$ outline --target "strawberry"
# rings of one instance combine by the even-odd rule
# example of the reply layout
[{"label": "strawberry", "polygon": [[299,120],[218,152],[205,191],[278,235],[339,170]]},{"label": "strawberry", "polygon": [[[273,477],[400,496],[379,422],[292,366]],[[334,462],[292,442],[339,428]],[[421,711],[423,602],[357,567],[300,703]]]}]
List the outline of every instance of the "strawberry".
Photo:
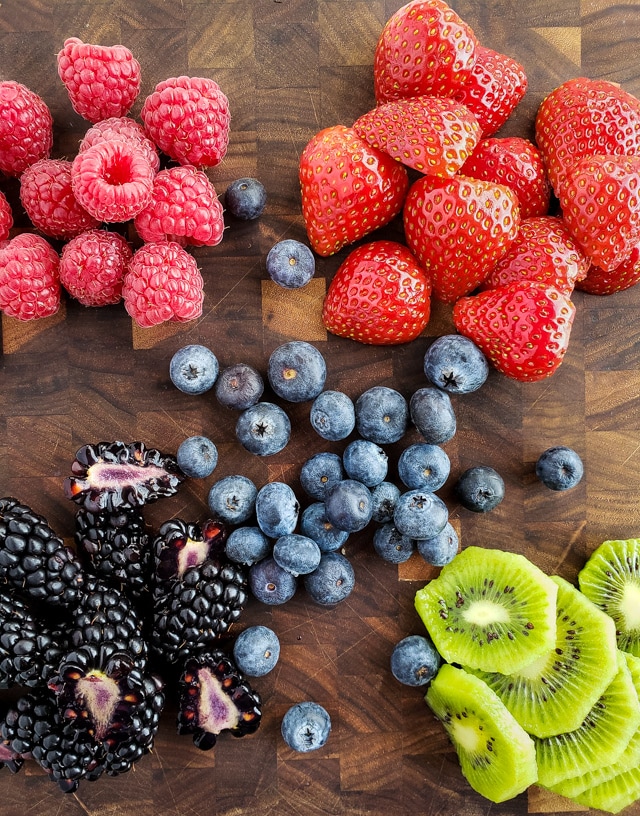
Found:
[{"label": "strawberry", "polygon": [[640,281],[640,243],[633,248],[630,256],[622,263],[611,271],[606,271],[595,265],[590,266],[584,279],[576,283],[576,288],[594,295],[610,295],[630,288]]},{"label": "strawberry", "polygon": [[307,144],[301,156],[299,168],[303,218],[311,246],[320,256],[328,256],[389,222],[401,211],[408,187],[408,176],[405,168],[391,157],[366,143],[350,128],[339,124],[320,131]]},{"label": "strawberry", "polygon": [[553,287],[529,281],[524,281],[485,291],[473,296],[461,298],[454,306],[453,317],[457,330],[475,342],[495,368],[507,376],[523,382],[537,381],[552,375],[560,365],[567,349],[575,313],[575,306],[568,298]]},{"label": "strawberry", "polygon": [[551,190],[540,151],[530,140],[520,137],[497,138],[482,139],[460,170],[462,174],[478,179],[502,184],[512,189],[517,194],[521,219],[545,215],[549,208]]},{"label": "strawberry", "polygon": [[508,249],[517,234],[520,219],[516,195],[505,186],[458,175],[448,180],[424,175],[411,186],[405,203],[403,217],[407,244],[431,278],[434,296],[445,302],[452,303],[478,286]]},{"label": "strawberry", "polygon": [[331,282],[324,301],[322,317],[325,327],[334,334],[352,339],[366,344],[387,345],[406,343],[416,338],[429,322],[431,285],[429,279],[409,250],[395,241],[379,240],[361,246],[352,251],[342,263]]},{"label": "strawberry", "polygon": [[528,280],[552,286],[565,295],[570,296],[578,281],[583,279],[587,273],[589,263],[571,236],[563,220],[554,216],[541,216],[522,220],[516,237],[506,254],[501,258],[480,287],[482,289],[496,288],[518,281]]},{"label": "strawberry", "polygon": [[455,174],[474,150],[480,137],[480,128],[476,119],[465,106],[448,98],[422,96],[383,103],[357,119],[353,126],[354,131],[367,142],[408,166],[422,173],[447,177]]},{"label": "strawberry", "polygon": [[612,82],[581,77],[567,81],[556,88],[546,97],[538,108],[535,124],[535,140],[542,153],[549,178],[556,195],[560,195],[566,173],[575,161],[587,155],[640,155],[640,100]]},{"label": "strawberry", "polygon": [[438,96],[452,96],[470,76],[476,59],[477,38],[471,28],[442,0],[413,0],[400,8],[389,18],[380,35],[374,55],[374,91],[378,102],[425,95]]},{"label": "strawberry", "polygon": [[476,117],[482,129],[482,137],[486,138],[494,134],[508,119],[525,94],[528,86],[528,80],[523,67],[515,59],[478,44],[476,51],[476,59],[472,73],[465,83],[454,93],[454,98],[464,104]]},{"label": "strawberry", "polygon": [[585,157],[575,162],[567,173],[559,199],[565,221],[573,237],[590,261],[608,273],[626,260],[640,240],[640,157],[595,155]]}]

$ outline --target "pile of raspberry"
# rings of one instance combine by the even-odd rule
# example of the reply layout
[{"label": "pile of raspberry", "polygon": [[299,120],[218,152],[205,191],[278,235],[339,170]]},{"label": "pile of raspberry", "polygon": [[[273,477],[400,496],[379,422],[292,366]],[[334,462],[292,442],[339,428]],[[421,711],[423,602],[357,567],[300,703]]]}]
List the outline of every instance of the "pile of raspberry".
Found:
[{"label": "pile of raspberry", "polygon": [[[129,114],[140,93],[140,64],[126,46],[96,46],[68,37],[57,57],[58,72],[75,111],[90,123],[73,159],[52,158],[54,120],[43,98],[18,81],[0,81],[0,172],[19,181],[19,200],[34,229],[12,236],[14,217],[7,196],[0,189],[0,311],[23,321],[55,315],[65,293],[86,306],[102,306],[121,302],[135,323],[146,328],[167,321],[187,322],[201,316],[204,296],[202,275],[188,247],[215,246],[223,239],[223,207],[205,169],[219,165],[228,148],[230,115],[227,97],[213,79],[183,76],[164,79],[143,101],[139,123]],[[131,235],[131,225],[138,239],[136,251],[124,235]]]}]

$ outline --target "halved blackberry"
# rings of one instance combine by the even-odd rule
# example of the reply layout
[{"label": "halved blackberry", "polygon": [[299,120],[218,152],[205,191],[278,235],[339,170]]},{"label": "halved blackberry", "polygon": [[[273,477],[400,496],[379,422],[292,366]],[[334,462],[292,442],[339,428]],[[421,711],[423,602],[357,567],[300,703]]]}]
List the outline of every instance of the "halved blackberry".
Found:
[{"label": "halved blackberry", "polygon": [[203,751],[212,748],[221,732],[228,731],[235,737],[241,737],[255,732],[260,725],[262,713],[262,705],[259,693],[252,688],[231,659],[220,650],[214,650],[186,660],[179,682],[180,694],[178,717],[178,734],[192,734],[194,744]]},{"label": "halved blackberry", "polygon": [[119,441],[83,445],[77,452],[71,466],[72,475],[64,480],[63,485],[65,496],[93,512],[111,512],[139,507],[163,497],[173,495],[185,478],[174,456],[147,447],[141,442],[126,443]]},{"label": "halved blackberry", "polygon": [[222,555],[229,532],[225,523],[216,519],[209,519],[201,524],[190,522],[177,518],[168,520],[161,525],[152,545],[153,557],[153,568],[156,585],[162,587],[167,583],[180,577],[189,566],[197,566],[210,557]]},{"label": "halved blackberry", "polygon": [[0,578],[30,598],[60,607],[67,607],[77,603],[82,592],[84,577],[82,566],[76,555],[51,528],[45,518],[35,512],[28,506],[11,497],[0,498]]}]

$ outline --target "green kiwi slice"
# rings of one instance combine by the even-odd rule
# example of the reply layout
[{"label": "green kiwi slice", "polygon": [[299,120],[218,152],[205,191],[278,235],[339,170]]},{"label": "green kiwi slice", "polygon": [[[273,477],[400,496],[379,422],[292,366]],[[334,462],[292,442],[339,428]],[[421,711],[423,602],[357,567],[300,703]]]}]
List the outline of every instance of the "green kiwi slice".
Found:
[{"label": "green kiwi slice", "polygon": [[520,669],[554,647],[556,634],[556,609],[557,585],[535,565],[523,556],[512,552],[469,546],[441,570],[441,574],[416,593],[415,606],[437,649],[446,661],[481,671],[511,673]]},{"label": "green kiwi slice", "polygon": [[580,590],[614,620],[619,648],[640,657],[640,539],[628,539],[626,540],[609,540],[602,543],[590,556],[578,577]]},{"label": "green kiwi slice", "polygon": [[444,663],[430,685],[425,699],[436,716],[443,724],[456,750],[464,776],[472,787],[483,796],[496,803],[515,797],[538,780],[534,742],[510,713],[496,694],[479,678],[459,668]]},{"label": "green kiwi slice", "polygon": [[553,648],[525,667],[508,675],[501,673],[477,673],[499,696],[514,716],[527,732],[538,737],[546,737],[577,729],[618,671],[615,629],[612,619],[598,608],[570,583],[557,576],[550,577],[558,587],[556,607],[556,641]]},{"label": "green kiwi slice", "polygon": [[575,801],[588,807],[616,814],[640,798],[640,767],[634,767],[586,790],[574,798]]},{"label": "green kiwi slice", "polygon": [[565,779],[576,776],[617,761],[640,725],[640,704],[624,654],[618,651],[618,672],[578,729],[543,739],[535,738],[539,780],[542,786],[552,788]]}]

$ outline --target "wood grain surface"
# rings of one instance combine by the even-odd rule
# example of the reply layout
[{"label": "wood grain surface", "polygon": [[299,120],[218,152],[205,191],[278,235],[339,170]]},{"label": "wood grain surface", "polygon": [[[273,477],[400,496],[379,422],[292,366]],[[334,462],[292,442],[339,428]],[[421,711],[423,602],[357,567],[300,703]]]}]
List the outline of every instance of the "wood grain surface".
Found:
[{"label": "wood grain surface", "polygon": [[[167,374],[170,357],[182,344],[208,344],[223,365],[244,360],[264,372],[270,351],[290,338],[309,340],[325,354],[328,367],[327,385],[355,397],[371,385],[391,385],[407,396],[424,384],[422,357],[432,338],[453,330],[450,307],[437,306],[423,337],[397,348],[370,348],[326,334],[319,317],[323,293],[347,250],[317,262],[317,275],[307,288],[291,293],[272,285],[265,272],[266,252],[283,238],[305,239],[297,177],[298,158],[308,139],[323,126],[351,122],[373,106],[372,54],[384,21],[403,3],[393,0],[4,0],[0,5],[0,78],[21,81],[46,99],[55,119],[54,157],[72,157],[88,124],[74,113],[56,71],[55,55],[68,35],[104,45],[128,45],[142,65],[142,91],[133,115],[159,80],[182,74],[212,77],[231,100],[232,124],[228,157],[208,174],[220,195],[237,176],[258,176],[268,190],[268,206],[258,222],[229,221],[219,246],[193,250],[206,282],[204,316],[193,324],[136,330],[121,306],[88,310],[69,300],[54,318],[30,324],[3,318],[0,364],[0,495],[15,495],[46,516],[59,534],[72,540],[74,507],[62,494],[62,483],[78,446],[104,439],[138,440],[173,453],[184,437],[202,432],[218,444],[221,460],[212,478],[186,483],[177,495],[148,507],[147,518],[153,526],[172,516],[198,521],[207,517],[206,492],[216,478],[241,472],[261,484],[284,479],[303,495],[297,480],[301,463],[312,453],[342,448],[322,440],[310,429],[308,404],[286,406],[294,428],[291,443],[279,454],[263,460],[246,453],[234,439],[235,413],[221,409],[212,396],[188,397],[173,387]],[[497,806],[474,794],[462,777],[453,750],[424,703],[422,691],[400,686],[388,670],[391,648],[402,636],[423,631],[413,607],[414,592],[434,573],[416,558],[399,568],[383,562],[373,553],[370,529],[350,538],[344,550],[356,569],[356,589],[344,603],[328,610],[311,603],[303,591],[281,608],[249,603],[242,624],[262,623],[276,629],[283,647],[276,671],[254,683],[264,698],[264,720],[257,734],[240,740],[225,736],[211,752],[201,752],[175,731],[175,703],[168,703],[154,751],[125,776],[81,783],[78,793],[66,796],[30,763],[16,776],[0,771],[0,816],[64,813],[68,816],[280,816],[422,814],[518,816],[580,811],[575,805],[537,789]],[[463,543],[522,552],[547,571],[574,581],[587,555],[605,538],[640,536],[640,288],[606,298],[575,293],[577,313],[569,350],[559,372],[547,381],[522,386],[493,372],[480,392],[454,400],[459,432],[445,447],[452,461],[452,476],[442,492]],[[563,80],[582,75],[609,79],[640,96],[640,3],[591,0],[451,0],[485,45],[519,59],[530,78],[528,93],[500,135],[533,136],[534,113],[544,96]],[[333,731],[325,748],[310,755],[293,754],[280,738],[280,721],[288,706],[307,698],[324,704],[332,717]],[[505,501],[486,517],[469,513],[455,503],[450,486],[464,467],[491,464],[506,480]],[[572,445],[585,459],[586,479],[567,494],[549,492],[536,480],[532,468],[539,453],[552,444]],[[1,179],[0,186],[14,204],[16,231],[29,226],[18,202],[16,181]],[[394,221],[379,236],[402,238],[402,225]],[[402,447],[389,447],[392,472]],[[402,444],[418,440],[411,431]]]}]

